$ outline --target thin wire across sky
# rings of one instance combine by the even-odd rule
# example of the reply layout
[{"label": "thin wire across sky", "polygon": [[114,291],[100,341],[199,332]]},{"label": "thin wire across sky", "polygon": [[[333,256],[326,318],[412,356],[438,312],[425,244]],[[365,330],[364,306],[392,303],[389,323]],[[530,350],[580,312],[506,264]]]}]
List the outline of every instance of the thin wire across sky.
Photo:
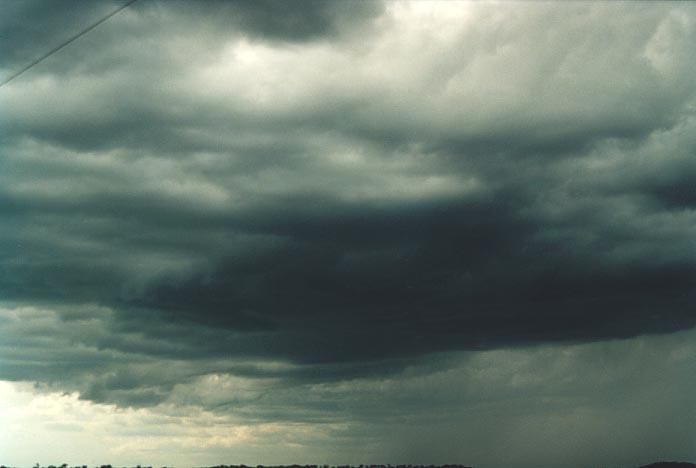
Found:
[{"label": "thin wire across sky", "polygon": [[138,0],[128,0],[128,1],[108,14],[71,37],[49,51],[28,64],[21,69],[11,75],[0,83],[0,87],[2,87],[9,83],[35,66],[73,42],[83,36],[121,11],[127,8]]}]

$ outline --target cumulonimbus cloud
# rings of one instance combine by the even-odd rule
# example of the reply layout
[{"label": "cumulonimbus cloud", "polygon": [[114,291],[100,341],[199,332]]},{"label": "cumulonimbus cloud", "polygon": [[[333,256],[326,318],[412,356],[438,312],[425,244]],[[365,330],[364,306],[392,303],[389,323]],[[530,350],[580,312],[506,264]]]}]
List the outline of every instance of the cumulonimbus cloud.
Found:
[{"label": "cumulonimbus cloud", "polygon": [[[390,371],[432,352],[487,349],[559,341],[590,341],[676,331],[694,326],[696,263],[693,253],[694,95],[696,15],[691,5],[573,4],[561,9],[547,5],[513,5],[497,10],[481,4],[360,3],[358,11],[333,3],[294,4],[287,15],[269,17],[263,12],[279,3],[169,4],[142,1],[0,91],[2,146],[0,203],[5,229],[0,236],[0,285],[7,300],[61,310],[100,307],[110,311],[97,338],[72,338],[117,353],[136,350],[143,360],[163,355],[189,363],[207,356],[206,372],[214,372],[225,358],[280,361],[293,366],[282,378],[310,378],[306,369],[320,369],[327,379]],[[184,367],[124,400],[137,405],[161,401],[178,379],[193,378],[190,367]],[[96,381],[84,395],[97,401],[120,398],[108,385],[127,387],[137,376],[123,377],[118,384]],[[2,366],[0,378],[61,380],[34,367]],[[48,15],[37,19],[49,42],[73,24]],[[31,31],[16,30],[34,10],[29,3],[2,27],[19,40]],[[9,73],[27,50],[3,48]],[[57,314],[69,327],[68,312]]]}]

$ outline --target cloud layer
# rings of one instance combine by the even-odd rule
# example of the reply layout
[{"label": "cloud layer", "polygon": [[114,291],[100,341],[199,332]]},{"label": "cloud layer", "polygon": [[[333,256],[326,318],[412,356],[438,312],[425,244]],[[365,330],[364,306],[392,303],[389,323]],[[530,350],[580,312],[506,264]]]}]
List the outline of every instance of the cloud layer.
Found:
[{"label": "cloud layer", "polygon": [[[416,366],[424,376],[460,365],[442,357],[455,353],[506,349],[600,341],[690,329],[695,324],[696,154],[696,10],[689,4],[572,3],[559,5],[438,2],[195,2],[140,1],[0,90],[0,217],[0,287],[4,298],[0,328],[0,380],[39,382],[96,403],[138,408],[190,401],[207,409],[255,400],[263,381],[284,404],[252,406],[247,417],[311,422],[334,413],[292,392],[305,385],[339,386],[346,381],[385,382]],[[116,6],[110,2],[10,2],[0,26],[3,77]],[[359,403],[330,420],[337,424],[363,413]],[[220,379],[213,387],[237,389],[228,397],[206,394],[211,379]],[[437,413],[440,403],[422,399],[421,407]],[[357,385],[350,399],[370,402]]]},{"label": "cloud layer", "polygon": [[[269,464],[294,462],[331,463],[444,463],[461,460],[478,467],[576,467],[597,466],[636,467],[659,459],[694,459],[693,440],[696,402],[693,395],[694,333],[689,332],[591,344],[539,346],[529,349],[442,354],[426,362],[412,363],[398,374],[351,378],[333,382],[283,378],[289,366],[270,363],[255,366],[267,374],[244,372],[240,365],[233,374],[173,361],[157,362],[106,350],[89,350],[105,362],[97,367],[82,362],[81,371],[68,371],[65,380],[72,385],[91,385],[108,392],[109,401],[115,402],[146,375],[179,375],[159,404],[136,408],[122,408],[79,398],[90,391],[77,387],[65,394],[46,387],[32,388],[27,385],[0,383],[0,420],[7,431],[0,443],[5,462],[15,466],[57,462],[99,464],[115,460],[128,465],[147,463],[186,466],[221,463]],[[26,322],[50,321],[51,313],[36,311],[16,311]],[[71,359],[65,352],[43,362],[49,367]],[[124,357],[137,364],[124,367]],[[65,338],[53,337],[54,347]]]}]

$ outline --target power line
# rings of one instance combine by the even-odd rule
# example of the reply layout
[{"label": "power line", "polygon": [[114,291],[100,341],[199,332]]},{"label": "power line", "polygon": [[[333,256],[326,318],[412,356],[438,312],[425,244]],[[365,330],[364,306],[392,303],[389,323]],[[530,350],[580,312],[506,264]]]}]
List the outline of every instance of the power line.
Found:
[{"label": "power line", "polygon": [[128,0],[126,3],[116,9],[81,31],[48,52],[33,61],[0,83],[0,87],[4,86],[36,65],[76,40],[89,32],[115,15],[137,1],[138,0]]}]

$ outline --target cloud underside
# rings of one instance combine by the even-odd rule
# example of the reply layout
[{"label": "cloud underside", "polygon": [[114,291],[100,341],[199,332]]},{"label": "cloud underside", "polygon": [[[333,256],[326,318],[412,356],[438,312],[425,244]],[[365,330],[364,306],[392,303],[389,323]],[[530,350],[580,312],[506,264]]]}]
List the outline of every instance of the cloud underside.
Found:
[{"label": "cloud underside", "polygon": [[[693,387],[694,331],[690,332],[570,346],[563,344],[524,349],[485,351],[450,357],[446,366],[413,364],[397,375],[364,377],[337,382],[289,381],[218,373],[207,374],[173,386],[163,404],[146,408],[121,408],[77,399],[79,395],[38,391],[27,385],[0,383],[0,406],[7,435],[0,440],[0,448],[9,463],[22,466],[59,459],[71,464],[86,463],[93,465],[114,460],[131,465],[140,463],[192,465],[221,463],[269,464],[296,461],[304,463],[451,463],[453,459],[475,466],[547,467],[626,466],[638,466],[663,458],[694,459],[693,445],[695,396],[685,389]],[[137,372],[162,374],[161,361],[146,368],[140,363]],[[44,441],[40,455],[30,449],[36,440]],[[128,384],[121,373],[121,393]],[[168,365],[170,373],[182,369]]]},{"label": "cloud underside", "polygon": [[[142,1],[0,90],[0,217],[0,287],[5,302],[0,327],[0,379],[40,381],[79,390],[84,399],[145,407],[166,400],[177,383],[217,374],[273,379],[279,382],[333,382],[365,376],[383,377],[449,351],[485,350],[559,342],[587,342],[688,329],[694,325],[696,265],[696,122],[694,94],[696,15],[692,4],[652,4],[489,5],[474,3],[282,3]],[[28,2],[10,3],[11,19],[3,20],[1,49],[5,77],[31,57],[27,36],[40,51],[115,5],[90,2],[86,8],[60,8],[60,15]]]}]

